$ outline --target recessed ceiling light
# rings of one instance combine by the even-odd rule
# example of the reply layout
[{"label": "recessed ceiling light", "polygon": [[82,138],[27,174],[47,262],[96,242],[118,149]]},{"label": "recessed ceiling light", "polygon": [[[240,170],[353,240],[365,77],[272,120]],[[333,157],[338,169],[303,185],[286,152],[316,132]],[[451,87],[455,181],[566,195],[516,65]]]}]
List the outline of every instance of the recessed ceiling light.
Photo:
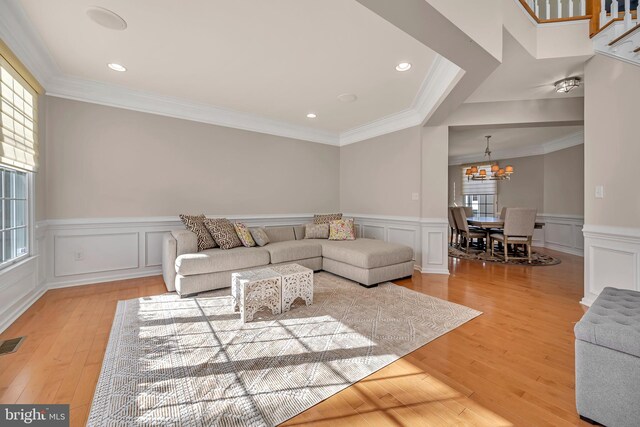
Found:
[{"label": "recessed ceiling light", "polygon": [[404,72],[402,71],[407,71],[411,68],[412,64],[408,62],[401,62],[396,66],[396,70],[399,71]]},{"label": "recessed ceiling light", "polygon": [[318,116],[314,113],[308,113],[306,116],[306,117],[312,119],[314,119]]},{"label": "recessed ceiling light", "polygon": [[93,6],[88,8],[86,12],[87,15],[92,21],[105,28],[121,31],[127,29],[127,24],[125,20],[121,17],[115,13],[109,10],[99,7]]},{"label": "recessed ceiling light", "polygon": [[120,72],[123,72],[127,70],[125,66],[115,63],[110,63],[109,62],[108,67],[112,70]]},{"label": "recessed ceiling light", "polygon": [[346,93],[338,96],[338,98],[341,102],[348,103],[355,102],[358,98],[355,94],[347,93]]}]

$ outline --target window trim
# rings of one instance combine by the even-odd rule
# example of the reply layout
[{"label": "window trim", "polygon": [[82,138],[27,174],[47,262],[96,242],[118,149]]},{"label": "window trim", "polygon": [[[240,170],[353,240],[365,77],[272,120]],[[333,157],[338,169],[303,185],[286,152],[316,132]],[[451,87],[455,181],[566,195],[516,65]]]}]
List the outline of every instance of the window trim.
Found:
[{"label": "window trim", "polygon": [[0,273],[12,266],[33,256],[32,250],[34,243],[34,224],[35,218],[34,205],[34,180],[33,173],[31,172],[24,171],[4,165],[0,165],[0,168],[2,168],[26,173],[27,181],[27,193],[26,197],[27,205],[27,222],[26,226],[27,234],[27,249],[26,253],[5,262],[0,262]]}]

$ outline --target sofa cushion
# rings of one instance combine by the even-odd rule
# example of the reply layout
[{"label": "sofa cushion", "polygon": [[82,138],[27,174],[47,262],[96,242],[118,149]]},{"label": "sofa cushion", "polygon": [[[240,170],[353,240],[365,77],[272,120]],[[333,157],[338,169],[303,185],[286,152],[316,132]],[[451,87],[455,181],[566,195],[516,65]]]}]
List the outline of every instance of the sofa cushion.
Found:
[{"label": "sofa cushion", "polygon": [[254,267],[268,265],[270,261],[270,254],[263,248],[254,247],[248,248],[242,246],[226,250],[218,248],[206,250],[198,253],[182,255],[176,258],[175,265],[177,274],[185,276],[199,274],[237,270]]},{"label": "sofa cushion", "polygon": [[574,332],[577,339],[636,356],[640,358],[640,292],[606,287],[602,291],[598,297],[575,327]]},{"label": "sofa cushion", "polygon": [[331,221],[329,225],[330,227],[329,240],[355,240],[355,232],[353,219],[343,219],[341,220],[335,220]]},{"label": "sofa cushion", "polygon": [[227,250],[237,247],[244,246],[238,236],[234,226],[228,219],[223,218],[221,219],[205,219],[204,224],[214,238],[217,245],[222,249]]},{"label": "sofa cushion", "polygon": [[233,225],[235,229],[237,235],[240,240],[245,247],[253,247],[257,245],[246,225],[242,223],[234,223]]},{"label": "sofa cushion", "polygon": [[334,220],[338,220],[342,219],[343,214],[341,213],[336,213],[332,214],[315,214],[313,219],[313,223],[316,224],[327,224],[331,221]]},{"label": "sofa cushion", "polygon": [[329,224],[328,223],[324,224],[305,224],[305,239],[328,239],[329,235]]},{"label": "sofa cushion", "polygon": [[293,226],[281,226],[277,227],[268,227],[264,229],[271,243],[294,240],[296,239],[294,231]]},{"label": "sofa cushion", "polygon": [[317,257],[322,256],[322,247],[317,241],[301,240],[294,240],[274,243],[270,244],[263,249],[267,250],[270,254],[271,258],[271,263],[273,264]]},{"label": "sofa cushion", "polygon": [[387,266],[401,263],[411,261],[413,257],[413,249],[407,246],[385,242],[380,240],[360,238],[362,239],[340,241],[324,240],[318,240],[322,247],[322,253],[323,257],[362,268],[374,268]]},{"label": "sofa cushion", "polygon": [[268,237],[263,227],[258,227],[256,228],[251,228],[250,231],[251,235],[255,242],[258,246],[264,246],[268,244],[270,242]]},{"label": "sofa cushion", "polygon": [[294,232],[296,240],[301,240],[305,238],[305,225],[297,225],[299,226],[294,226]]},{"label": "sofa cushion", "polygon": [[197,247],[199,251],[216,247],[216,243],[204,223],[206,219],[205,215],[190,215],[180,214],[179,217],[187,229],[195,234],[197,238]]}]

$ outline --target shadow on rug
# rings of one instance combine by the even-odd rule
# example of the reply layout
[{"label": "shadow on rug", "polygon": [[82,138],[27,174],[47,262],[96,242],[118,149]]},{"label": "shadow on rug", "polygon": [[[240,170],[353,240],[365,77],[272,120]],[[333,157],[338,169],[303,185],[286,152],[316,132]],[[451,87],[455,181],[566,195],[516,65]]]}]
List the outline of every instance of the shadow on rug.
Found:
[{"label": "shadow on rug", "polygon": [[561,260],[551,256],[533,251],[532,256],[532,261],[530,264],[527,259],[522,253],[518,253],[518,258],[511,258],[511,253],[508,263],[504,260],[501,253],[496,252],[493,257],[483,249],[471,248],[469,249],[469,253],[455,247],[449,246],[448,251],[449,256],[455,258],[476,261],[498,263],[508,265],[539,266],[548,266],[560,264]]},{"label": "shadow on rug", "polygon": [[481,312],[388,283],[381,284],[376,288],[366,289],[350,281],[325,272],[315,273],[314,304],[297,306],[290,311],[276,316],[264,314],[253,322],[243,324],[231,305],[230,290],[226,289],[181,299],[174,293],[119,302],[88,422],[90,426],[176,425],[181,426],[262,426],[279,424],[481,314]]}]

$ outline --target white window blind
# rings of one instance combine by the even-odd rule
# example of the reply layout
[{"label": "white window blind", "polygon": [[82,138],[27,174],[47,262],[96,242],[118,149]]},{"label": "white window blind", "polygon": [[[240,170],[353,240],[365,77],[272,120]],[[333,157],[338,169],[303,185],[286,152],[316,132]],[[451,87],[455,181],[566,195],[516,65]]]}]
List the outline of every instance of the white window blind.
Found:
[{"label": "white window blind", "polygon": [[[497,181],[489,179],[475,181],[467,178],[465,174],[467,167],[462,167],[461,171],[462,175],[462,194],[464,195],[497,194]],[[487,176],[491,176],[491,166],[489,165],[478,166],[478,170],[486,170]]]},{"label": "white window blind", "polygon": [[35,91],[26,83],[4,58],[0,56],[0,95],[1,99],[0,110],[0,164],[31,172],[36,172],[38,164],[38,153],[36,123],[37,111],[37,99]]}]

